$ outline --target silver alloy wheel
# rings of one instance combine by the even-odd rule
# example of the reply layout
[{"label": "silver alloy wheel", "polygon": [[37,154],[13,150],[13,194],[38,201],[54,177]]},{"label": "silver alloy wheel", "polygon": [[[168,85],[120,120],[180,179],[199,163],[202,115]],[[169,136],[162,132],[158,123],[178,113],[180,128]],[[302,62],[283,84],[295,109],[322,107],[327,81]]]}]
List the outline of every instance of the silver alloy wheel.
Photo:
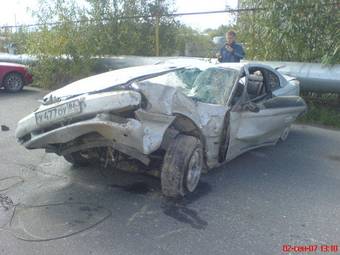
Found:
[{"label": "silver alloy wheel", "polygon": [[15,73],[10,73],[12,74],[9,74],[6,80],[6,84],[5,85],[6,89],[10,90],[11,91],[16,91],[21,89],[23,85],[23,81],[20,75],[19,75]]},{"label": "silver alloy wheel", "polygon": [[199,182],[200,177],[202,170],[202,160],[200,150],[200,148],[196,148],[191,157],[189,162],[188,167],[186,179],[186,187],[189,192],[193,192],[197,186]]},{"label": "silver alloy wheel", "polygon": [[290,126],[289,126],[285,128],[282,133],[280,137],[281,141],[285,141],[288,137],[290,130]]}]

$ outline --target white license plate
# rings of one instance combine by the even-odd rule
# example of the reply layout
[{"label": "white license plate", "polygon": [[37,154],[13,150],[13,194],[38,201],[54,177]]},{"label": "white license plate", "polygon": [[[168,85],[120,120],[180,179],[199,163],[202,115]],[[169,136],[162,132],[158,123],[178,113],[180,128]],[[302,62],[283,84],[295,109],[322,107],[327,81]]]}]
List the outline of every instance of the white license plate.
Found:
[{"label": "white license plate", "polygon": [[79,113],[81,112],[81,108],[79,100],[74,100],[69,102],[68,102],[49,109],[35,113],[35,116],[37,125],[39,125],[50,122],[54,122],[58,120],[64,119],[65,117],[69,117]]}]

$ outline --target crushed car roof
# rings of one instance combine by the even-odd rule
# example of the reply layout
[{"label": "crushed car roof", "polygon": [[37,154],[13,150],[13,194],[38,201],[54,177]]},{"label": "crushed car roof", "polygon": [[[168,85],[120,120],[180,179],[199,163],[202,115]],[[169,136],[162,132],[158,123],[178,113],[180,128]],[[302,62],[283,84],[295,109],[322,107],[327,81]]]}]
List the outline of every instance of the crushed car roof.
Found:
[{"label": "crushed car roof", "polygon": [[43,98],[57,97],[58,98],[67,97],[71,95],[77,95],[84,94],[92,92],[100,91],[117,85],[126,84],[132,80],[141,78],[146,77],[157,74],[162,74],[162,73],[181,68],[194,68],[205,69],[211,67],[216,67],[231,68],[236,70],[240,70],[246,63],[231,63],[215,64],[204,61],[199,60],[195,61],[191,60],[190,61],[184,60],[185,61],[178,60],[176,61],[172,60],[164,63],[152,65],[146,65],[134,67],[125,68],[107,72],[82,79],[74,82],[50,93]]}]

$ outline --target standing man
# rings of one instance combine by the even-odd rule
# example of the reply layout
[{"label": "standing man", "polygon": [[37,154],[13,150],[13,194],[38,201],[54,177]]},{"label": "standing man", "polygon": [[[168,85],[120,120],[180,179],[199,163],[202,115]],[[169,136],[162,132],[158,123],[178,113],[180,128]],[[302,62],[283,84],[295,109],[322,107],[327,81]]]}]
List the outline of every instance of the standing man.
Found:
[{"label": "standing man", "polygon": [[231,30],[226,33],[226,43],[221,49],[219,54],[217,54],[219,62],[240,62],[240,60],[244,58],[245,54],[245,53],[241,44],[236,43],[235,38],[236,40],[236,33]]}]

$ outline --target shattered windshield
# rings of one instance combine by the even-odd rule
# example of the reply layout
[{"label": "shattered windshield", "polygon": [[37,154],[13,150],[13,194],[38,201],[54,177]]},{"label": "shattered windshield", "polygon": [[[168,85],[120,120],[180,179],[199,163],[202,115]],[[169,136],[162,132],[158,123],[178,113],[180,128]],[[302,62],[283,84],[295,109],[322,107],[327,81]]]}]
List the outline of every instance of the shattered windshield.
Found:
[{"label": "shattered windshield", "polygon": [[226,98],[228,98],[232,88],[238,76],[238,71],[230,69],[215,67],[211,67],[206,69],[192,68],[185,68],[171,72],[149,79],[147,80],[153,83],[175,87],[179,89],[183,93],[189,97],[202,102],[214,104],[224,104]]}]

